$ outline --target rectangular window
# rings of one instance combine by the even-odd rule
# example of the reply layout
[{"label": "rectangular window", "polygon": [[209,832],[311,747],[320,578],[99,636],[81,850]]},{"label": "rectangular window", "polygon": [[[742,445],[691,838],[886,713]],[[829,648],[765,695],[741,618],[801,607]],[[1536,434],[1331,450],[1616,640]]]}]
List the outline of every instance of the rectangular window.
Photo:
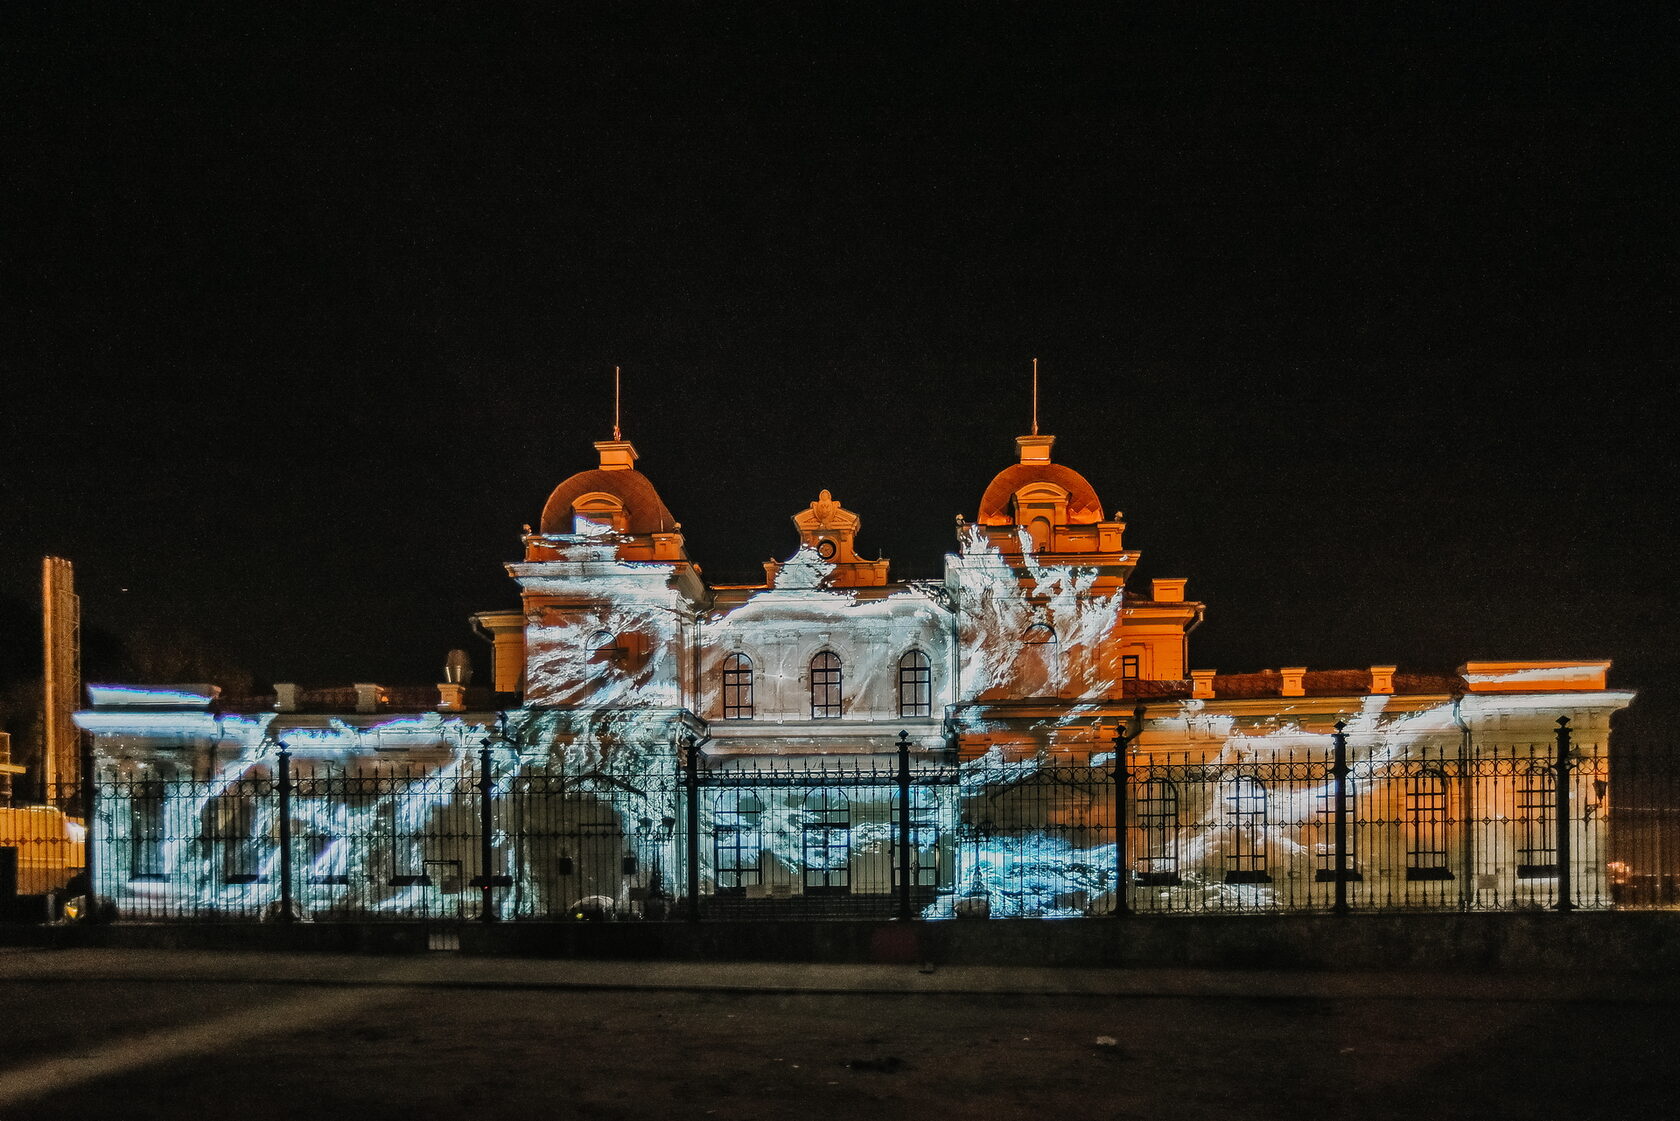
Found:
[{"label": "rectangular window", "polygon": [[160,881],[168,878],[165,862],[166,828],[166,802],[165,784],[158,780],[143,780],[135,783],[131,790],[130,813],[132,863],[130,871],[131,879],[139,881]]},{"label": "rectangular window", "polygon": [[1549,878],[1557,875],[1555,814],[1556,806],[1555,777],[1549,767],[1537,764],[1517,777],[1517,804],[1519,836],[1517,875],[1519,879]]},{"label": "rectangular window", "polygon": [[[1329,780],[1319,791],[1317,798],[1317,826],[1321,836],[1315,848],[1315,882],[1335,882],[1336,846],[1335,822],[1336,780],[1332,775]],[[1345,779],[1348,852],[1345,877],[1348,882],[1361,882],[1364,876],[1356,867],[1358,857],[1357,804],[1357,784],[1350,775]]]},{"label": "rectangular window", "polygon": [[1226,871],[1225,882],[1235,884],[1271,883],[1271,877],[1267,870],[1267,831],[1268,823],[1267,790],[1259,781],[1245,775],[1235,779],[1225,800],[1229,835],[1229,847],[1225,855]]},{"label": "rectangular window", "polygon": [[1136,680],[1140,678],[1140,657],[1136,655],[1122,655],[1122,680]]},{"label": "rectangular window", "polygon": [[1141,785],[1136,800],[1136,826],[1141,832],[1142,845],[1135,859],[1136,882],[1141,886],[1170,886],[1180,883],[1178,868],[1178,799],[1176,786],[1172,782],[1163,780],[1148,780]]},{"label": "rectangular window", "polygon": [[1411,881],[1446,880],[1453,878],[1448,863],[1448,790],[1446,776],[1438,771],[1426,771],[1411,778],[1407,794],[1407,806],[1410,829],[1410,843],[1408,849],[1407,879]]}]

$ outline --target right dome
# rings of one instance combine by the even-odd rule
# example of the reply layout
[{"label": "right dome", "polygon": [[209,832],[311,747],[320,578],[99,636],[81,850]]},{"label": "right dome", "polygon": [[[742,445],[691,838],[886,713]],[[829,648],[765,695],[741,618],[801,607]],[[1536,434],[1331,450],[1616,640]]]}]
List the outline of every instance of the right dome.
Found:
[{"label": "right dome", "polygon": [[1049,461],[1050,437],[1019,437],[1022,461],[1000,471],[985,489],[980,501],[977,522],[985,526],[1026,525],[1029,521],[1027,506],[1041,508],[1046,504],[1056,507],[1056,525],[1095,525],[1103,520],[1101,503],[1092,485],[1078,471]]}]

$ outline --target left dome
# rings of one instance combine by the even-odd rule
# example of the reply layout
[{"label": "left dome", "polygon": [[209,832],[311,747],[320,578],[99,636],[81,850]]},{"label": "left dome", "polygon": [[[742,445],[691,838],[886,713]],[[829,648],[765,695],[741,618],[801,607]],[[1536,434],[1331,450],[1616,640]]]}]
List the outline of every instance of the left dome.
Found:
[{"label": "left dome", "polygon": [[549,496],[541,515],[540,532],[546,535],[563,535],[586,531],[579,527],[579,520],[631,535],[676,532],[677,524],[648,478],[629,465],[636,454],[627,443],[597,444],[602,456],[602,466],[575,474],[563,481]]}]

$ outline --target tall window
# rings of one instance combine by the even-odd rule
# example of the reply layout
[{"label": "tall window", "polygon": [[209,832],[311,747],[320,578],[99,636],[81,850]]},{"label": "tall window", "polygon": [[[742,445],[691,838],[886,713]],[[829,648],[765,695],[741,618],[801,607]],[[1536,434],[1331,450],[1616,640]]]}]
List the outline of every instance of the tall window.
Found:
[{"label": "tall window", "polygon": [[901,657],[898,664],[898,684],[899,716],[904,717],[925,717],[931,715],[931,663],[927,656],[919,650],[911,650]]},{"label": "tall window", "polygon": [[142,881],[163,880],[167,878],[165,861],[166,817],[165,783],[154,778],[135,782],[131,790],[130,812],[131,862],[130,877]]},{"label": "tall window", "polygon": [[[912,786],[911,791],[910,819],[911,841],[911,883],[913,887],[937,887],[939,883],[938,869],[939,819],[938,799],[933,789],[926,786]],[[901,842],[896,794],[892,804],[893,884],[896,889],[900,883],[900,867],[898,846]]]},{"label": "tall window", "polygon": [[723,664],[723,714],[725,720],[750,719],[754,716],[753,682],[753,665],[751,659],[742,653],[733,653],[726,658]]},{"label": "tall window", "polygon": [[843,790],[824,788],[810,793],[803,801],[802,847],[804,891],[808,894],[835,894],[849,892],[850,830],[849,800]]},{"label": "tall window", "polygon": [[412,781],[412,776],[406,772],[400,775],[393,771],[386,781],[386,802],[383,808],[390,845],[390,872],[388,883],[393,886],[428,886],[433,882],[424,867],[425,844],[416,815],[417,808],[424,812],[428,804],[420,792],[425,787]]},{"label": "tall window", "polygon": [[811,701],[811,714],[813,718],[839,718],[842,713],[842,668],[840,658],[834,652],[825,650],[817,654],[810,663]]},{"label": "tall window", "polygon": [[1411,833],[1408,851],[1407,880],[1445,880],[1453,878],[1448,863],[1448,784],[1446,776],[1438,770],[1425,770],[1412,778],[1407,789],[1407,815]]},{"label": "tall window", "polygon": [[243,779],[230,783],[225,790],[207,801],[204,813],[207,820],[206,840],[214,847],[223,883],[230,884],[247,884],[260,882],[254,834],[256,819],[257,782]]},{"label": "tall window", "polygon": [[747,791],[724,791],[719,794],[714,805],[714,864],[716,889],[719,894],[741,894],[750,886],[761,884],[760,854],[762,847],[763,804],[755,795]]},{"label": "tall window", "polygon": [[1175,785],[1170,781],[1154,779],[1143,782],[1139,790],[1136,805],[1136,824],[1141,833],[1142,844],[1135,864],[1137,882],[1143,886],[1160,886],[1177,885],[1180,881],[1178,866],[1178,793]]},{"label": "tall window", "polygon": [[[1330,781],[1320,789],[1317,798],[1319,842],[1316,846],[1315,882],[1334,882],[1336,858],[1335,816],[1336,784],[1333,775]],[[1345,778],[1347,826],[1347,880],[1351,882],[1362,881],[1363,876],[1356,866],[1358,855],[1358,831],[1355,827],[1358,817],[1359,786],[1356,780],[1350,775]]]},{"label": "tall window", "polygon": [[1519,836],[1517,876],[1521,878],[1543,878],[1557,875],[1555,814],[1556,804],[1555,776],[1551,768],[1542,764],[1535,764],[1517,776],[1517,805]]},{"label": "tall window", "polygon": [[1231,835],[1230,846],[1226,858],[1226,883],[1268,883],[1272,881],[1267,871],[1267,790],[1258,780],[1247,776],[1239,776],[1232,783],[1226,801],[1226,819]]},{"label": "tall window", "polygon": [[1140,676],[1140,657],[1136,655],[1122,655],[1122,680],[1137,680]]}]

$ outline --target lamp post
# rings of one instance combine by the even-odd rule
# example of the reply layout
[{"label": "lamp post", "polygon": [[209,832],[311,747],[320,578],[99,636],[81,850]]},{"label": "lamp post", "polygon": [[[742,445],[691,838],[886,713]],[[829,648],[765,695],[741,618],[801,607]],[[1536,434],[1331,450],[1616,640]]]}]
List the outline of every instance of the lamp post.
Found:
[{"label": "lamp post", "polygon": [[1345,914],[1350,911],[1347,898],[1348,866],[1348,776],[1346,722],[1339,721],[1334,725],[1332,774],[1335,782],[1334,805],[1334,913]]},{"label": "lamp post", "polygon": [[277,764],[278,826],[280,910],[279,920],[284,923],[295,922],[293,891],[292,820],[291,801],[292,790],[291,771],[291,756],[289,746],[284,740],[278,740]]},{"label": "lamp post", "polygon": [[505,711],[498,714],[498,727],[494,733],[487,734],[481,742],[479,766],[480,816],[480,873],[481,901],[480,922],[492,923],[498,920],[494,905],[493,891],[498,879],[493,873],[494,849],[493,822],[493,748],[496,743],[507,744],[507,715]]},{"label": "lamp post", "polygon": [[1131,744],[1141,735],[1146,714],[1145,708],[1140,702],[1133,711],[1130,728],[1123,722],[1116,723],[1114,734],[1114,749],[1115,873],[1116,877],[1115,902],[1111,915],[1116,918],[1131,915],[1131,910],[1127,889],[1130,874],[1126,824],[1130,781],[1129,755]]}]

